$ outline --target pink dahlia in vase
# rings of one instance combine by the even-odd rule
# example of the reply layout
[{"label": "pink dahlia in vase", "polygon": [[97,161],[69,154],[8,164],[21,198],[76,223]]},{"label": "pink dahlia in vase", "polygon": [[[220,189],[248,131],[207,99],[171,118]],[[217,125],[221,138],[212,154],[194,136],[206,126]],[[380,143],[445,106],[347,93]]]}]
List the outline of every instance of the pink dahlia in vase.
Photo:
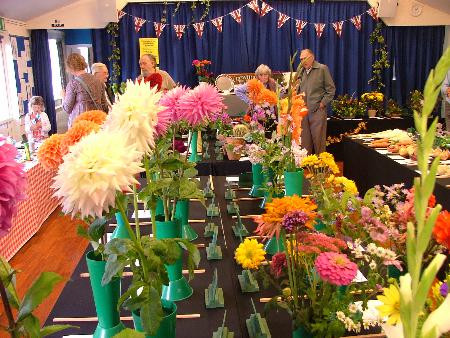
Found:
[{"label": "pink dahlia in vase", "polygon": [[351,262],[345,254],[338,253],[334,252],[322,252],[316,259],[314,264],[317,272],[321,279],[331,284],[340,286],[345,285],[349,285],[353,280],[356,276],[358,269],[357,264]]}]

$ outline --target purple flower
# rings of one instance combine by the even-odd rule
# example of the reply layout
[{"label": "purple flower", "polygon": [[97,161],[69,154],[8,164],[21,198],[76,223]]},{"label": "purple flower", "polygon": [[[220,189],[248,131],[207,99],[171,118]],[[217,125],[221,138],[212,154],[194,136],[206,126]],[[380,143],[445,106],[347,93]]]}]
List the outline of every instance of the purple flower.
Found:
[{"label": "purple flower", "polygon": [[184,153],[187,149],[186,145],[185,145],[183,140],[175,139],[174,142],[173,146],[174,150],[178,151],[180,154]]},{"label": "purple flower", "polygon": [[294,231],[297,227],[304,226],[309,219],[308,215],[305,212],[301,211],[294,211],[288,213],[284,216],[282,221],[282,225],[287,232],[290,233]]},{"label": "purple flower", "polygon": [[17,163],[15,159],[17,154],[16,148],[12,145],[7,143],[4,137],[0,135],[0,217],[0,237],[7,235],[12,225],[11,220],[17,209],[17,203],[25,198],[26,179],[22,164]]},{"label": "purple flower", "polygon": [[440,292],[441,296],[446,297],[447,297],[448,293],[448,286],[447,282],[444,282],[441,286],[440,288]]}]

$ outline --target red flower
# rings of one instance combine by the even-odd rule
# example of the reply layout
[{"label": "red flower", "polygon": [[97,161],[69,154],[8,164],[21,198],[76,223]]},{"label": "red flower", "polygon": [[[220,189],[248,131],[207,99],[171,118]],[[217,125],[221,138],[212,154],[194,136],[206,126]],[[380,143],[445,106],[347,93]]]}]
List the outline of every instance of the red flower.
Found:
[{"label": "red flower", "polygon": [[445,211],[441,211],[437,218],[435,225],[433,229],[433,234],[437,242],[447,248],[447,250],[450,250],[450,212],[443,210]]},{"label": "red flower", "polygon": [[283,271],[284,270],[282,269],[287,267],[287,262],[285,253],[277,253],[272,257],[271,266],[271,270],[272,274],[278,278],[282,275]]}]

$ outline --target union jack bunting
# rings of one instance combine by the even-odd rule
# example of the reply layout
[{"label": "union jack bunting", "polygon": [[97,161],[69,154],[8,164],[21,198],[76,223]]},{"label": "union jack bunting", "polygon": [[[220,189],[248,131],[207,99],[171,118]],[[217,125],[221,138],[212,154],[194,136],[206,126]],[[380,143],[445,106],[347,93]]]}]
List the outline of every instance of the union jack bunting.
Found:
[{"label": "union jack bunting", "polygon": [[376,21],[378,21],[378,13],[377,8],[373,7],[372,7],[366,12]]},{"label": "union jack bunting", "polygon": [[273,9],[271,6],[264,2],[262,2],[262,5],[260,11],[260,16],[262,17],[264,16]]},{"label": "union jack bunting", "polygon": [[198,36],[199,37],[201,38],[203,34],[204,26],[204,22],[200,22],[198,23],[194,23],[193,25],[196,32]]},{"label": "union jack bunting", "polygon": [[299,35],[303,32],[302,31],[307,24],[307,22],[305,21],[296,19],[296,27],[297,35]]},{"label": "union jack bunting", "polygon": [[344,21],[340,21],[338,22],[332,23],[333,28],[335,29],[336,33],[339,37],[341,37],[343,29],[343,25]]},{"label": "union jack bunting", "polygon": [[146,21],[147,20],[138,17],[134,17],[135,30],[137,34],[138,33],[143,25]]},{"label": "union jack bunting", "polygon": [[260,14],[259,10],[258,1],[259,0],[253,0],[251,1],[246,5],[253,10],[258,14]]},{"label": "union jack bunting", "polygon": [[126,12],[125,12],[121,10],[117,10],[118,18],[119,21],[125,14],[126,16]]},{"label": "union jack bunting", "polygon": [[355,16],[350,19],[351,21],[357,29],[357,30],[361,30],[361,15],[356,15],[358,16]]},{"label": "union jack bunting", "polygon": [[242,18],[241,17],[241,10],[240,8],[236,10],[231,12],[230,14],[237,23],[241,23]]},{"label": "union jack bunting", "polygon": [[322,23],[315,23],[314,25],[316,30],[316,34],[319,39],[322,35],[324,28],[326,24]]},{"label": "union jack bunting", "polygon": [[166,25],[167,24],[154,22],[154,26],[155,32],[157,37],[159,38],[162,32]]},{"label": "union jack bunting", "polygon": [[286,21],[290,19],[290,17],[285,14],[279,12],[279,14],[277,22],[277,28],[281,28],[284,24]]},{"label": "union jack bunting", "polygon": [[181,39],[185,31],[185,29],[186,25],[174,25],[174,29],[176,33],[178,39]]},{"label": "union jack bunting", "polygon": [[219,32],[222,32],[223,26],[222,27],[223,17],[219,17],[217,18],[211,20],[211,21],[215,27],[216,27]]}]

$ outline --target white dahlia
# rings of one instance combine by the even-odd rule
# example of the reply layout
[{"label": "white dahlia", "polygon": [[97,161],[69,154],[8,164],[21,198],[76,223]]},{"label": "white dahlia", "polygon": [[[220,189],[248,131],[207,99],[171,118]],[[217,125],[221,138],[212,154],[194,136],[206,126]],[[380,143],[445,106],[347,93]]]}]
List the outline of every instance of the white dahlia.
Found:
[{"label": "white dahlia", "polygon": [[162,93],[157,91],[157,87],[150,88],[149,84],[142,82],[140,83],[127,80],[127,88],[124,94],[120,96],[112,108],[105,123],[105,130],[114,131],[120,130],[125,132],[127,136],[126,140],[130,144],[136,144],[137,149],[148,154],[154,146],[154,138],[155,130],[158,120],[158,112],[164,109],[159,103]]},{"label": "white dahlia", "polygon": [[143,170],[141,160],[143,153],[123,141],[127,136],[122,132],[111,132],[101,131],[86,136],[78,143],[72,146],[70,152],[64,157],[64,161],[60,166],[52,187],[56,191],[54,195],[62,199],[63,213],[75,215],[79,212],[83,218],[87,216],[94,216],[101,217],[103,212],[115,206],[116,191],[131,191],[130,186],[134,183],[138,183],[134,176]]}]

